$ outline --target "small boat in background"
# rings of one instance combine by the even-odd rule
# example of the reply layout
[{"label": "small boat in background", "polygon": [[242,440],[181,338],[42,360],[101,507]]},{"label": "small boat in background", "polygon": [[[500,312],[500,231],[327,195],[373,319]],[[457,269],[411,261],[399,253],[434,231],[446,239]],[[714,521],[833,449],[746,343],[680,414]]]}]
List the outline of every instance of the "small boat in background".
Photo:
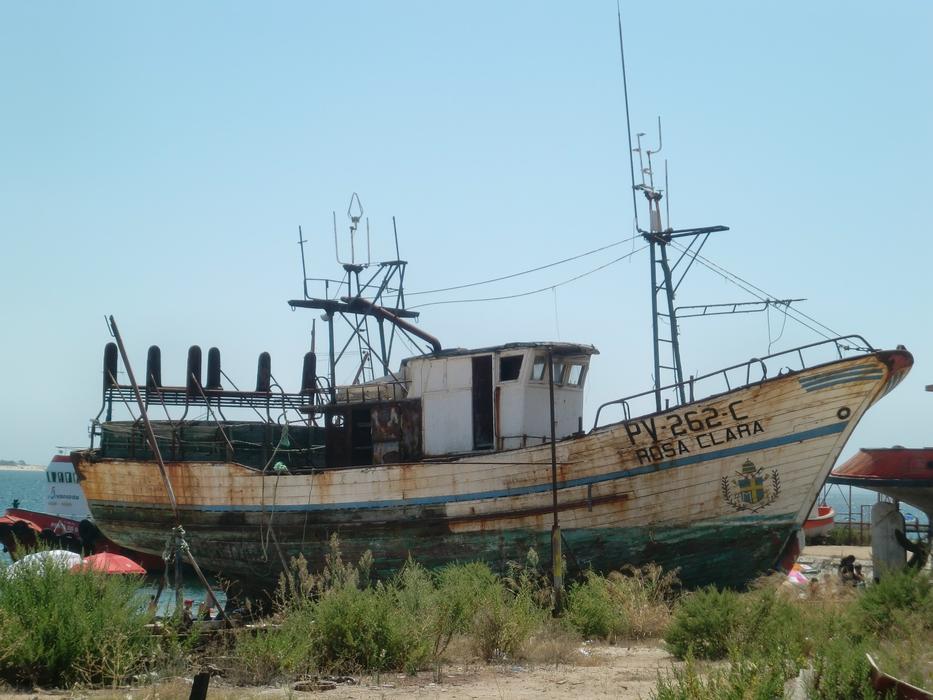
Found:
[{"label": "small boat in background", "polygon": [[834,523],[835,512],[832,507],[824,503],[815,505],[810,514],[804,523],[803,529],[806,540],[811,543],[817,539],[825,536],[832,530]]},{"label": "small boat in background", "polygon": [[0,519],[0,543],[13,559],[17,559],[24,549],[28,551],[40,546],[77,553],[85,552],[96,553],[113,552],[126,556],[150,572],[162,571],[164,563],[161,557],[124,548],[104,536],[92,521],[88,505],[77,479],[70,456],[59,454],[53,456],[45,472],[47,485],[45,511],[37,511],[13,507],[6,509]]}]

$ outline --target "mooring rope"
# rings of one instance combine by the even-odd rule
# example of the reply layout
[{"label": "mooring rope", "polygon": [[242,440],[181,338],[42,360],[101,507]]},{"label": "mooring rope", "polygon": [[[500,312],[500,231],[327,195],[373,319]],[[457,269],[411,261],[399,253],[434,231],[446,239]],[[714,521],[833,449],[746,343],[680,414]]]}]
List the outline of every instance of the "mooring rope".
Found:
[{"label": "mooring rope", "polygon": [[[272,509],[266,524],[265,484],[267,472],[275,459],[281,447],[287,450],[292,446],[289,437],[289,425],[286,421],[283,425],[279,440],[261,473],[261,496],[260,545],[263,561],[268,561],[268,543],[271,538],[283,567],[287,571],[287,564],[283,553],[272,528],[273,519],[277,502],[277,490],[279,479],[282,474],[288,474],[288,467],[279,460],[272,468],[276,476],[273,488]],[[265,535],[263,531],[265,526]]]}]

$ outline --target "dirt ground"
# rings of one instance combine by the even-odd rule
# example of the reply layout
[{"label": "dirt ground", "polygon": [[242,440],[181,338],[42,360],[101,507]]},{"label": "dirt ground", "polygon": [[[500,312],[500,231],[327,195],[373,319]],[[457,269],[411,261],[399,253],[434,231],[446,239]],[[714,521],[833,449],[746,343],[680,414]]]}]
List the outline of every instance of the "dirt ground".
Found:
[{"label": "dirt ground", "polygon": [[[292,685],[277,687],[234,687],[217,678],[212,679],[207,696],[209,700],[243,700],[247,698],[321,698],[327,700],[374,700],[408,698],[456,700],[556,698],[560,697],[593,698],[648,699],[655,686],[659,672],[665,673],[671,669],[674,658],[664,651],[660,642],[647,642],[636,646],[591,644],[585,646],[579,663],[558,666],[521,664],[505,665],[446,666],[440,682],[435,684],[432,672],[422,672],[415,676],[396,673],[356,678],[356,684],[340,683],[328,690],[296,691]],[[179,678],[148,687],[86,692],[65,691],[0,694],[0,700],[22,700],[26,698],[89,698],[95,700],[180,700],[189,698],[192,680]]]}]

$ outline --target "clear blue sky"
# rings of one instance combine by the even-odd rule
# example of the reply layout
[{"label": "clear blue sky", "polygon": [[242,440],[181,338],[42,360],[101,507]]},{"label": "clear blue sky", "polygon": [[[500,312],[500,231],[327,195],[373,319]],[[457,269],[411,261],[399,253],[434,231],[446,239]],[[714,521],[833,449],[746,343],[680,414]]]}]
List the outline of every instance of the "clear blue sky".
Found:
[{"label": "clear blue sky", "polygon": [[[297,389],[311,314],[289,311],[285,300],[300,296],[297,225],[312,242],[312,273],[334,274],[331,211],[344,212],[351,192],[358,191],[372,223],[374,258],[392,257],[391,216],[397,216],[409,292],[506,274],[630,237],[633,225],[614,1],[593,2],[355,3],[5,3],[0,6],[0,232],[2,236],[0,457],[45,463],[56,445],[82,446],[99,403],[105,313],[115,315],[139,369],[150,344],[162,345],[164,380],[181,383],[187,345],[220,346],[226,372],[246,386],[255,378],[255,356],[269,350],[280,382]],[[866,417],[848,446],[930,445],[933,398],[931,299],[930,185],[933,4],[910,0],[900,3],[623,3],[633,129],[654,134],[656,115],[662,115],[674,226],[724,224],[732,227],[706,244],[705,255],[778,297],[806,297],[801,309],[841,333],[861,333],[879,348],[905,344],[917,357],[913,374]],[[426,307],[420,323],[451,347],[551,338],[594,343],[601,351],[591,370],[587,422],[598,402],[651,387],[648,267],[644,253],[556,291],[506,302]],[[704,372],[768,352],[768,318],[757,315],[717,321],[683,321],[683,352],[688,373]],[[569,265],[471,291],[470,296],[495,296],[548,286],[617,257],[620,247]],[[748,295],[697,267],[680,290],[678,303],[744,301]],[[776,348],[819,338],[790,322]]]}]

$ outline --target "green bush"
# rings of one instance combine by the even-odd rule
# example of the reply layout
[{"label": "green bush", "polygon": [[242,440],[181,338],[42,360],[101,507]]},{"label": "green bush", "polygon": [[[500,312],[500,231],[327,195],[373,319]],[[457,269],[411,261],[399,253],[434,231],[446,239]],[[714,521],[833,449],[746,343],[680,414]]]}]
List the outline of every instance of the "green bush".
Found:
[{"label": "green bush", "polygon": [[859,622],[875,634],[884,635],[891,629],[900,611],[910,611],[929,620],[929,626],[933,629],[933,616],[929,615],[933,607],[933,585],[926,573],[910,569],[906,569],[900,572],[888,572],[876,583],[866,587],[857,604],[856,613]]},{"label": "green bush", "polygon": [[770,657],[778,648],[788,668],[788,674],[792,675],[805,664],[810,652],[812,635],[817,633],[819,610],[813,610],[807,618],[800,603],[789,599],[780,588],[774,585],[765,585],[740,597],[740,608],[736,629],[736,640],[743,656],[760,659]]},{"label": "green bush", "polygon": [[523,653],[523,646],[548,618],[548,612],[539,606],[532,596],[525,592],[513,593],[503,588],[497,588],[476,615],[471,629],[474,648],[478,655],[486,661],[511,659],[521,657]]},{"label": "green bush", "polygon": [[5,567],[0,567],[0,678],[9,683],[61,687],[77,684],[110,685],[121,684],[144,669],[147,659],[157,652],[156,641],[144,626],[150,619],[137,594],[139,580],[134,577],[110,576],[94,572],[72,572],[55,565],[18,568],[14,577]]},{"label": "green bush", "polygon": [[319,669],[334,673],[350,673],[364,670],[381,671],[392,669],[416,670],[427,659],[427,650],[424,635],[418,628],[418,621],[399,608],[397,587],[393,584],[377,583],[373,588],[360,589],[348,586],[328,591],[313,605],[314,620],[309,630],[311,651]]},{"label": "green bush", "polygon": [[553,590],[547,578],[538,570],[538,558],[534,550],[529,550],[525,564],[509,563],[507,575],[501,580],[497,580],[484,594],[481,607],[476,611],[471,629],[474,650],[486,661],[522,657],[526,642],[548,621],[553,595]]},{"label": "green bush", "polygon": [[866,656],[867,646],[864,641],[844,634],[834,637],[823,637],[814,651],[812,662],[814,673],[813,685],[809,696],[815,700],[851,700],[876,698],[877,694],[871,687],[869,679],[870,669]]},{"label": "green bush", "polygon": [[692,656],[688,654],[683,668],[674,668],[669,676],[660,675],[651,696],[655,700],[770,700],[783,697],[784,674],[780,663],[775,663],[774,659],[756,660],[737,658],[727,666],[700,670]]},{"label": "green bush", "polygon": [[675,608],[672,621],[665,634],[664,639],[673,655],[683,660],[691,652],[696,658],[709,659],[720,659],[727,655],[729,644],[738,625],[741,608],[739,597],[735,592],[727,590],[720,591],[711,585],[686,595]]},{"label": "green bush", "polygon": [[432,658],[436,664],[455,634],[466,634],[472,630],[479,611],[490,601],[503,595],[502,584],[485,563],[452,564],[444,567],[437,572],[437,589],[433,601],[431,614]]},{"label": "green bush", "polygon": [[411,562],[390,584],[368,585],[372,557],[367,551],[356,565],[343,560],[336,535],[331,538],[323,570],[318,574],[310,572],[303,556],[293,559],[289,569],[280,579],[274,600],[275,614],[268,619],[270,626],[262,630],[240,630],[236,636],[233,651],[239,678],[249,683],[266,683],[321,671],[336,673],[353,673],[365,670],[379,671],[391,668],[410,668],[418,664],[427,647],[422,634],[413,628],[421,595],[434,589],[424,570]]},{"label": "green bush", "polygon": [[237,661],[234,667],[237,679],[247,683],[265,684],[313,673],[317,667],[311,643],[310,631],[314,623],[314,612],[310,606],[292,608],[283,616],[278,627],[266,630],[239,630],[235,638],[234,654]]},{"label": "green bush", "polygon": [[618,604],[611,590],[611,585],[607,579],[589,570],[583,580],[572,585],[567,593],[564,618],[568,625],[585,638],[599,638],[612,641],[623,633],[627,627],[622,607]]}]

